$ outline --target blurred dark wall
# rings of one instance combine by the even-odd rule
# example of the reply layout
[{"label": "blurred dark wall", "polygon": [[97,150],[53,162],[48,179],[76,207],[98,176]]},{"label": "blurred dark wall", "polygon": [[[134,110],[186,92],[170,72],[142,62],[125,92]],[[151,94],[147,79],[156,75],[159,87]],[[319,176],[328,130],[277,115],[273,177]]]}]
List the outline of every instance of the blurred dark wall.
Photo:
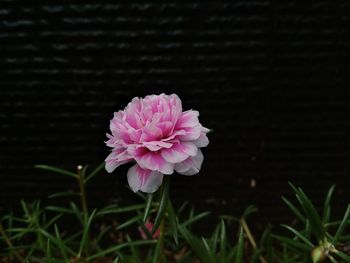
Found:
[{"label": "blurred dark wall", "polygon": [[[70,179],[51,175],[33,168],[33,164],[44,163],[74,170],[77,164],[98,165],[109,154],[104,141],[113,112],[123,108],[133,97],[162,93],[176,93],[183,99],[184,109],[195,109],[201,112],[200,120],[206,126],[215,130],[210,136],[210,146],[204,150],[205,162],[200,175],[191,178],[175,175],[172,185],[172,197],[179,201],[189,199],[201,209],[215,209],[218,213],[231,212],[237,215],[249,204],[256,204],[265,220],[280,220],[286,211],[280,199],[281,195],[292,195],[287,183],[291,181],[303,187],[312,197],[320,202],[326,189],[335,182],[338,186],[336,206],[340,207],[350,199],[349,163],[350,157],[350,73],[350,3],[346,1],[217,1],[110,1],[0,1],[0,205],[7,208],[16,204],[22,198],[30,199],[46,197],[49,193],[71,189],[75,185]],[[125,188],[127,166],[117,170],[113,176],[104,173],[90,185],[90,206],[98,206],[115,199],[132,198],[130,191]]]}]

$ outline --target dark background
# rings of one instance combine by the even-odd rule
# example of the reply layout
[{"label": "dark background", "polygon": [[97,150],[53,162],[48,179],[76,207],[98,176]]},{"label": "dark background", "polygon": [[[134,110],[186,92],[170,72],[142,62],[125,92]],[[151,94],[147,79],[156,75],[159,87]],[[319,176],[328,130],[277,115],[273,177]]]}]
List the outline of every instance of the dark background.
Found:
[{"label": "dark background", "polygon": [[[350,60],[350,5],[349,1],[175,1],[69,1],[0,1],[0,205],[6,210],[17,205],[21,198],[28,200],[45,197],[52,192],[70,189],[75,185],[70,179],[33,169],[33,164],[44,163],[72,170],[79,164],[99,165],[109,153],[104,141],[113,112],[123,108],[135,96],[143,97],[148,94],[177,93],[183,101],[184,109],[195,109],[201,111],[200,122],[216,131],[210,135],[210,146],[204,150],[205,162],[199,175],[192,177],[174,175],[171,196],[178,202],[188,199],[200,209],[237,215],[249,204],[255,204],[259,208],[262,221],[283,221],[288,214],[280,195],[293,196],[287,181],[302,186],[319,205],[326,191],[334,182],[338,185],[335,205],[337,213],[343,213],[345,203],[349,202],[350,118]],[[135,196],[125,187],[127,166],[119,169],[112,175],[103,173],[91,183],[89,191],[90,206],[100,206],[116,200],[129,200]],[[252,187],[252,180],[256,181],[256,187]]]}]

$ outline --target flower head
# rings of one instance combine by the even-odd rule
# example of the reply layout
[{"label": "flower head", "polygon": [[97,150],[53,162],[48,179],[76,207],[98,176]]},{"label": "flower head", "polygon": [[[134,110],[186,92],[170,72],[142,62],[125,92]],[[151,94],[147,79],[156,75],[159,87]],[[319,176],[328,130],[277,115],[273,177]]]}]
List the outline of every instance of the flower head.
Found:
[{"label": "flower head", "polygon": [[206,135],[209,130],[201,125],[198,120],[199,112],[194,110],[182,111],[182,102],[176,94],[169,95],[163,94],[159,95],[150,95],[143,98],[135,98],[129,103],[125,109],[115,113],[110,123],[111,134],[107,134],[108,140],[106,144],[113,149],[106,159],[106,170],[110,173],[116,169],[120,165],[130,162],[137,162],[128,171],[127,176],[130,187],[135,192],[140,190],[147,193],[155,192],[161,184],[164,174],[173,174],[175,171],[181,174],[188,175],[192,175],[198,173],[201,167],[203,160],[203,154],[199,148],[207,146],[209,141]]}]

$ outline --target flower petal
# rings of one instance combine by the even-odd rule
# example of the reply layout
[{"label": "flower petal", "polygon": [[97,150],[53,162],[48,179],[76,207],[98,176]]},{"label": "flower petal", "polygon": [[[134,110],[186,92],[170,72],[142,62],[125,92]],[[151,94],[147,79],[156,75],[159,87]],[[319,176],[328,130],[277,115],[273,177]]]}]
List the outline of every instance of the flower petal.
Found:
[{"label": "flower petal", "polygon": [[163,148],[170,148],[174,145],[172,143],[161,141],[153,141],[151,142],[143,142],[143,144],[145,147],[151,151],[157,151]]},{"label": "flower petal", "polygon": [[153,152],[148,150],[148,149],[141,147],[140,147],[136,150],[135,159],[140,166],[144,169],[150,169],[148,170],[158,171],[164,174],[172,174],[174,171],[174,164],[168,162],[161,156],[160,152]]},{"label": "flower petal", "polygon": [[108,173],[109,173],[113,172],[116,168],[123,164],[130,162],[132,159],[129,155],[125,149],[124,149],[118,148],[120,149],[113,149],[113,150],[108,156],[105,160],[105,168]]},{"label": "flower petal", "polygon": [[206,147],[209,143],[209,140],[207,136],[204,132],[202,132],[199,138],[196,140],[194,142],[195,145],[200,148],[202,147]]},{"label": "flower petal", "polygon": [[163,135],[162,130],[152,123],[151,123],[147,125],[142,129],[141,141],[145,142],[156,141],[160,140],[161,139]]},{"label": "flower petal", "polygon": [[199,123],[198,117],[200,112],[192,110],[188,110],[183,112],[182,113],[176,124],[176,129],[180,129],[188,127],[194,127],[198,125]]},{"label": "flower petal", "polygon": [[173,147],[168,149],[163,149],[161,152],[162,157],[168,162],[173,163],[177,163],[181,162],[185,160],[190,156],[195,156],[197,153],[198,148],[197,148],[195,144],[191,142],[181,142],[173,145]]},{"label": "flower petal", "polygon": [[196,156],[187,158],[187,159],[180,163],[175,164],[175,170],[179,173],[185,175],[193,175],[199,172],[200,169],[204,158],[202,153],[200,149],[199,148]]},{"label": "flower petal", "polygon": [[179,135],[177,138],[184,141],[191,141],[195,140],[199,138],[201,134],[201,126],[199,123],[199,125],[192,127],[181,128],[187,133],[183,135]]},{"label": "flower petal", "polygon": [[140,190],[143,192],[148,193],[152,193],[156,191],[158,189],[162,182],[163,178],[163,174],[162,174],[158,172],[145,169],[143,169],[137,164],[136,164],[130,168],[129,169],[127,175],[128,182],[131,189],[135,192],[139,191]]}]

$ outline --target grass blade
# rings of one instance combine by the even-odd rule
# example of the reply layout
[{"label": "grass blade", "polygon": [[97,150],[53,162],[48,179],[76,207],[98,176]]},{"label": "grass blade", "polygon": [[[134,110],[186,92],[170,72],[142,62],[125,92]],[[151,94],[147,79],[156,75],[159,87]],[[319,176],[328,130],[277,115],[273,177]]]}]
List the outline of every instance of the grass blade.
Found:
[{"label": "grass blade", "polygon": [[302,190],[301,188],[297,188],[293,185],[290,182],[290,186],[292,187],[296,194],[296,196],[304,211],[310,221],[310,226],[312,227],[314,234],[319,240],[323,240],[326,234],[324,227],[315,207],[314,207],[312,203]]},{"label": "grass blade", "polygon": [[97,253],[91,256],[87,257],[86,261],[92,261],[92,260],[100,257],[110,253],[117,252],[123,248],[131,246],[149,245],[153,244],[152,245],[157,243],[157,240],[141,240],[137,241],[127,242],[114,246],[113,246]]},{"label": "grass blade", "polygon": [[201,213],[197,215],[190,217],[189,219],[182,223],[181,224],[183,227],[188,226],[201,219],[209,215],[211,213],[209,212],[204,212],[202,213]]},{"label": "grass blade", "polygon": [[302,221],[300,222],[305,222],[306,219],[305,218],[299,210],[286,198],[282,196],[282,199],[293,213]]},{"label": "grass blade", "polygon": [[44,170],[49,171],[63,175],[69,176],[78,179],[78,178],[77,174],[63,169],[52,166],[45,165],[39,164],[40,165],[36,165],[33,167]]},{"label": "grass blade", "polygon": [[277,235],[271,234],[271,238],[272,237],[280,242],[298,249],[298,250],[302,250],[305,251],[310,252],[310,250],[309,246],[305,244],[295,240],[285,237]]},{"label": "grass blade", "polygon": [[350,204],[349,204],[346,211],[341,223],[340,224],[333,239],[333,243],[336,244],[341,236],[345,228],[348,224],[348,220],[350,217]]},{"label": "grass blade", "polygon": [[310,241],[299,232],[293,228],[287,225],[282,225],[282,226],[290,231],[296,236],[300,239],[307,245],[312,249],[314,246]]},{"label": "grass blade", "polygon": [[120,207],[116,205],[111,205],[102,209],[96,213],[96,216],[101,216],[105,215],[112,214],[124,213],[133,211],[137,210],[142,209],[144,208],[144,204],[140,204],[136,205],[132,205],[124,207]]},{"label": "grass blade", "polygon": [[176,246],[178,246],[178,221],[175,213],[174,208],[170,199],[168,201],[167,211],[168,213],[168,219],[170,224],[171,230]]},{"label": "grass blade", "polygon": [[165,176],[164,179],[160,194],[161,194],[159,207],[157,213],[154,223],[154,224],[152,231],[152,235],[157,230],[160,225],[165,213],[168,202],[169,196],[169,188],[170,180],[169,176]]},{"label": "grass blade", "polygon": [[329,222],[330,220],[331,207],[330,205],[331,199],[333,195],[335,187],[335,185],[332,185],[327,194],[324,205],[323,211],[323,215],[322,220],[323,224],[325,224]]},{"label": "grass blade", "polygon": [[226,246],[227,242],[226,237],[226,229],[224,220],[221,220],[220,227],[220,255],[221,263],[223,263],[225,262],[226,254]]},{"label": "grass blade", "polygon": [[85,249],[86,252],[88,245],[87,241],[88,243],[90,229],[92,221],[94,218],[96,211],[95,209],[91,214],[87,220],[87,218],[83,218],[85,219],[83,220],[87,222],[84,222],[83,233],[80,244],[79,248],[78,257],[79,259]]},{"label": "grass blade", "polygon": [[143,216],[141,215],[139,215],[135,217],[130,219],[123,223],[119,225],[116,229],[116,230],[120,230],[125,228],[143,219],[142,218]]},{"label": "grass blade", "polygon": [[244,236],[243,227],[240,227],[239,231],[239,235],[238,244],[236,252],[235,263],[243,263],[244,246]]},{"label": "grass blade", "polygon": [[146,222],[147,219],[152,206],[153,198],[153,193],[149,193],[151,194],[148,194],[147,198],[146,205],[143,218],[143,222]]},{"label": "grass blade", "polygon": [[101,164],[94,169],[91,173],[87,175],[84,181],[85,184],[100,172],[105,166],[105,162],[102,162]]}]

